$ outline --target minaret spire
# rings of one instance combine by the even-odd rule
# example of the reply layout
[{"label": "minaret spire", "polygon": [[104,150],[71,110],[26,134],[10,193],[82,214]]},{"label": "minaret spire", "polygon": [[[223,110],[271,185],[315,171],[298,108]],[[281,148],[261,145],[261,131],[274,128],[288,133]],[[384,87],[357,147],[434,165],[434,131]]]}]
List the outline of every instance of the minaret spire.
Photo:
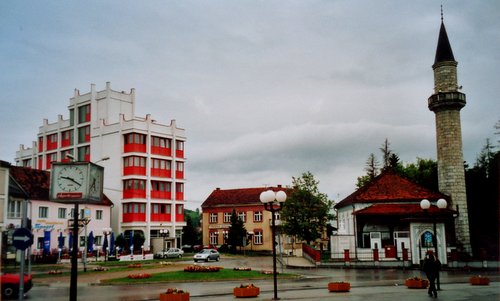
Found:
[{"label": "minaret spire", "polygon": [[444,23],[443,9],[443,5],[441,3],[441,23]]}]

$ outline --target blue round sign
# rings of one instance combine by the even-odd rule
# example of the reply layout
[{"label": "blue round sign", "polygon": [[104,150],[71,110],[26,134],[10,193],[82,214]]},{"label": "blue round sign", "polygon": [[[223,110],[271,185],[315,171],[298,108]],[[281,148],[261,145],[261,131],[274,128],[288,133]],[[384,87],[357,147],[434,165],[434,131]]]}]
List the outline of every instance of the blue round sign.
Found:
[{"label": "blue round sign", "polygon": [[14,231],[13,236],[13,244],[16,249],[24,250],[26,249],[33,244],[33,236],[31,232],[31,231],[26,228],[19,228]]}]

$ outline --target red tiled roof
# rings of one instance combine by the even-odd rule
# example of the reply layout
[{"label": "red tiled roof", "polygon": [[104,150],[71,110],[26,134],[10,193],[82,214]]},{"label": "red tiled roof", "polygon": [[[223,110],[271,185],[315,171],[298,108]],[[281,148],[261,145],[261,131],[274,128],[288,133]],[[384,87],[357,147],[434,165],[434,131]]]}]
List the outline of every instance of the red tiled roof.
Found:
[{"label": "red tiled roof", "polygon": [[449,197],[439,192],[436,192],[414,183],[403,177],[398,175],[392,171],[388,170],[383,172],[369,183],[354,192],[334,206],[337,208],[341,208],[356,203],[377,203],[400,202],[409,202],[416,203],[423,199],[436,200],[442,198],[449,200]]},{"label": "red tiled roof", "polygon": [[[42,170],[22,167],[15,166],[11,166],[9,171],[11,177],[27,194],[29,199],[34,200],[49,200],[50,182],[50,172]],[[111,206],[113,204],[109,198],[105,194],[102,201],[99,205]]]},{"label": "red tiled roof", "polygon": [[262,205],[260,201],[260,194],[264,191],[270,189],[276,191],[283,190],[289,195],[290,188],[276,187],[261,187],[257,188],[249,188],[229,189],[223,190],[219,188],[215,189],[202,204],[200,208],[207,208],[219,206],[226,206],[233,205],[237,206],[253,204]]},{"label": "red tiled roof", "polygon": [[[358,210],[352,213],[355,215],[388,215],[392,216],[397,215],[412,215],[410,216],[425,215],[426,212],[422,210],[419,203],[417,204],[374,204],[366,208]],[[435,206],[431,206],[427,213],[432,214],[437,214],[446,215],[455,213],[455,211],[448,209],[439,209]]]}]

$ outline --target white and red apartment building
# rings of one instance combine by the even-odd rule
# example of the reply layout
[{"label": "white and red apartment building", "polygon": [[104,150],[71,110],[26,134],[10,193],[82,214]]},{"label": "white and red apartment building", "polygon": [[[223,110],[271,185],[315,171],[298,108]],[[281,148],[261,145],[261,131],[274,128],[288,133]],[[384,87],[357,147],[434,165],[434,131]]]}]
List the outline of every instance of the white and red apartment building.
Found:
[{"label": "white and red apartment building", "polygon": [[[116,234],[123,233],[127,238],[136,231],[143,232],[145,239],[144,250],[158,250],[163,248],[165,243],[167,247],[179,245],[182,229],[186,224],[184,220],[185,159],[184,146],[186,139],[185,130],[177,127],[174,119],[168,125],[157,123],[149,114],[144,118],[134,116],[135,108],[135,90],[131,89],[130,93],[112,90],[108,81],[105,90],[97,91],[93,83],[89,93],[82,94],[76,89],[68,104],[69,119],[64,119],[60,114],[56,123],[50,123],[45,119],[37,134],[37,139],[30,148],[25,148],[22,144],[16,154],[16,165],[50,171],[52,162],[67,162],[71,160],[93,162],[104,167],[104,193],[113,203],[110,224]],[[160,231],[168,233],[167,237],[160,235]]]}]

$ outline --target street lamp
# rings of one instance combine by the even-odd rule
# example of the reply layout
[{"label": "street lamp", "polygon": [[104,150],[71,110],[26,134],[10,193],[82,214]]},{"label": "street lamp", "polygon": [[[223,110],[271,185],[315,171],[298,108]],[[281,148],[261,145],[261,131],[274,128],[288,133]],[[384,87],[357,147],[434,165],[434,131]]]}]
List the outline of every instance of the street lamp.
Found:
[{"label": "street lamp", "polygon": [[[285,192],[283,191],[274,192],[273,190],[268,190],[260,193],[260,200],[264,205],[265,210],[271,212],[272,217],[271,222],[272,220],[272,240],[273,262],[273,266],[274,288],[274,296],[273,300],[279,300],[277,293],[277,280],[276,257],[276,244],[275,231],[276,233],[275,224],[275,213],[279,211],[283,208],[283,205],[286,200],[287,196]],[[279,207],[275,207],[276,204]]]},{"label": "street lamp", "polygon": [[160,235],[163,239],[163,254],[161,255],[165,256],[165,241],[166,237],[170,236],[169,235],[169,230],[167,229],[160,229]]},{"label": "street lamp", "polygon": [[[439,260],[439,255],[437,239],[436,219],[435,214],[431,214],[433,223],[433,232],[432,241],[433,245],[436,255],[436,259]],[[420,206],[424,211],[427,215],[429,209],[430,209],[431,204],[429,200],[425,199],[424,199],[420,202]],[[444,199],[439,199],[436,204],[436,205],[440,210],[443,209],[447,208],[447,201]],[[436,280],[437,289],[440,290],[440,283],[439,270],[438,272],[438,276]]]},{"label": "street lamp", "polygon": [[105,262],[107,261],[108,253],[108,245],[109,243],[107,238],[110,233],[111,235],[112,229],[108,227],[104,227],[102,231],[105,237],[104,240],[107,243],[104,246],[105,258]]}]

